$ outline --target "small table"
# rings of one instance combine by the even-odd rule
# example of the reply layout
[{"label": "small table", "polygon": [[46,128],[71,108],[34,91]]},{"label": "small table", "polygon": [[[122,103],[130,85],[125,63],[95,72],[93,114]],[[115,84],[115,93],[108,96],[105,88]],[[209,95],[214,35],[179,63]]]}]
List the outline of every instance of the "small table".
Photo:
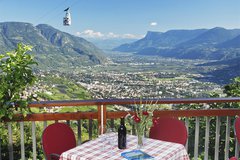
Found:
[{"label": "small table", "polygon": [[[103,144],[101,137],[91,141],[90,141],[74,148],[62,153],[60,157],[60,160],[103,160],[107,159],[112,160],[123,160],[126,158],[121,157],[121,153],[130,151],[136,149],[137,145],[137,137],[132,135],[127,135],[127,149],[118,149],[117,142],[116,140],[113,146],[105,144]],[[174,143],[158,140],[151,139],[149,138],[145,138],[144,140],[144,144],[143,148],[141,148],[142,151],[154,157],[154,160],[190,160],[186,150],[184,146],[181,144]],[[117,139],[117,135],[118,134],[114,133],[115,139]]]}]

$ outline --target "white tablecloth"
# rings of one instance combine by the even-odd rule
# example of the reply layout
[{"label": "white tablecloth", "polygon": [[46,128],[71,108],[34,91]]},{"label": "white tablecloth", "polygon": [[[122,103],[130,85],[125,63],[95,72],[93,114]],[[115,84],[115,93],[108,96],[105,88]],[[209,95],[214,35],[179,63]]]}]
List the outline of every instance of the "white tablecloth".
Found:
[{"label": "white tablecloth", "polygon": [[[107,159],[112,160],[124,160],[124,158],[120,156],[122,152],[125,152],[133,150],[137,148],[137,137],[132,135],[127,135],[127,148],[125,149],[118,149],[117,142],[117,134],[115,134],[115,142],[113,146],[112,146],[106,142],[101,142],[104,140],[100,138],[96,139],[83,144],[65,152],[61,154],[60,160],[103,160]],[[144,140],[144,146],[141,150],[154,157],[154,160],[189,160],[189,159],[188,155],[184,146],[180,144],[168,142],[146,138]]]}]

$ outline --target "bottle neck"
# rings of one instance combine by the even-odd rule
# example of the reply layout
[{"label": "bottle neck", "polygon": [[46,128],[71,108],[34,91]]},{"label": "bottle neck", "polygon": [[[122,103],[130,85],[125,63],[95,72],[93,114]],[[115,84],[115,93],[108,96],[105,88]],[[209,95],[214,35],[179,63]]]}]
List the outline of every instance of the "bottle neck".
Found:
[{"label": "bottle neck", "polygon": [[120,124],[123,125],[124,125],[125,121],[124,117],[123,119],[122,117],[121,120]]}]

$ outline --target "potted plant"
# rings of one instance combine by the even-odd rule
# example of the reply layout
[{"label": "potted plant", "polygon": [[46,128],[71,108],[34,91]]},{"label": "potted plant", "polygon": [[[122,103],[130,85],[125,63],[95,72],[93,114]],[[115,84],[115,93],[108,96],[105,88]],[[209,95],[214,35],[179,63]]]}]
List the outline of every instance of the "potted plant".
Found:
[{"label": "potted plant", "polygon": [[28,45],[25,45],[20,43],[14,51],[8,52],[4,54],[0,54],[0,110],[0,123],[4,118],[8,119],[12,119],[14,114],[19,113],[26,115],[29,111],[28,107],[28,102],[32,100],[33,96],[31,95],[25,96],[23,92],[27,92],[28,87],[32,85],[36,80],[36,76],[35,76],[31,67],[32,65],[36,65],[38,63],[32,58],[34,57],[26,52],[31,51],[32,47]]}]

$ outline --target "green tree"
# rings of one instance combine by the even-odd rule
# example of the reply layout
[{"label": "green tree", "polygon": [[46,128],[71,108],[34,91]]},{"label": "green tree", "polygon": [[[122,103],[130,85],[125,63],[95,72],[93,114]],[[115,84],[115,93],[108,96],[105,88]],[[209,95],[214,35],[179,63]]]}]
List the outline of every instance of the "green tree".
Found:
[{"label": "green tree", "polygon": [[36,77],[33,73],[31,66],[38,63],[32,58],[34,57],[26,52],[31,51],[32,47],[28,45],[24,45],[20,43],[19,45],[18,43],[16,50],[9,52],[5,54],[0,54],[0,85],[1,83],[0,90],[0,120],[3,120],[3,118],[7,118],[12,119],[13,115],[16,113],[21,113],[25,116],[27,114],[28,110],[27,106],[29,101],[34,97],[32,96],[28,96],[27,98],[23,96],[26,89],[36,81]]},{"label": "green tree", "polygon": [[[8,157],[7,144],[8,144],[7,137],[8,137],[6,127],[6,123],[2,123],[5,118],[12,119],[14,114],[19,113],[26,115],[29,110],[27,106],[29,100],[31,102],[32,96],[24,97],[24,92],[29,87],[36,81],[36,77],[33,73],[31,66],[38,63],[34,62],[33,56],[26,52],[31,51],[31,46],[20,44],[19,43],[14,51],[8,52],[4,54],[0,54],[0,112],[0,133],[1,137],[0,137],[2,148],[2,158],[5,159]],[[16,137],[18,142],[20,140],[19,131],[19,126],[15,124],[12,124],[13,130],[14,133],[18,133]],[[16,147],[18,152],[20,149],[20,143],[15,143],[18,145],[13,147]],[[28,135],[27,140],[28,141],[31,132],[27,131]],[[26,147],[30,145],[32,143],[27,143]],[[30,130],[30,127],[26,128]]]},{"label": "green tree", "polygon": [[228,94],[227,95],[227,96],[236,97],[240,97],[240,77],[235,77],[237,78],[234,78],[232,83],[229,84],[224,87],[224,93]]}]

